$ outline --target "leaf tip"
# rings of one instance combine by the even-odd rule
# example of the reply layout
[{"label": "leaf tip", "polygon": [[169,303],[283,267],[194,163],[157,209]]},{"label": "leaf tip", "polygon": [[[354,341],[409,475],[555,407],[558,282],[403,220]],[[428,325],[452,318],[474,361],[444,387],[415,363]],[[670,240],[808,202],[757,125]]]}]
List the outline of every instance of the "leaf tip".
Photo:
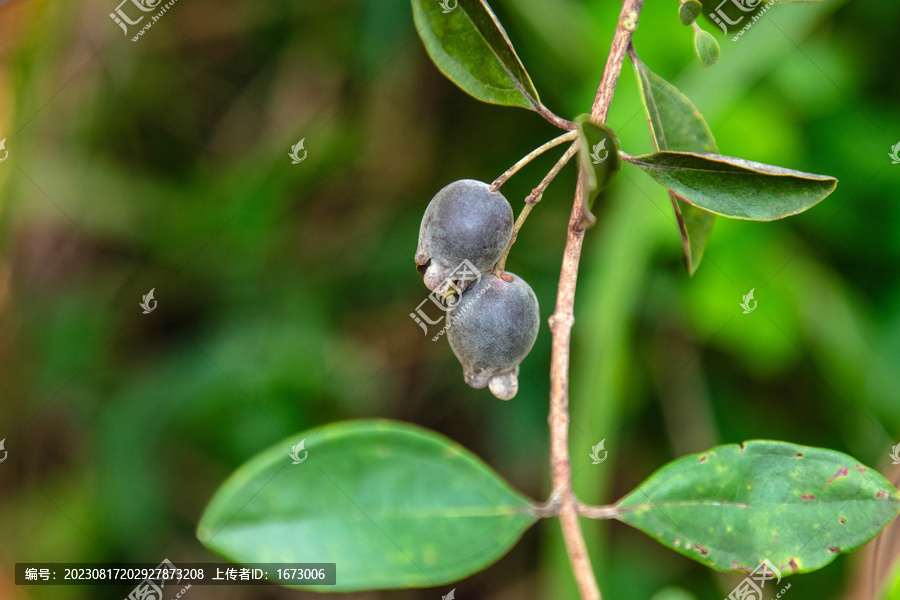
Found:
[{"label": "leaf tip", "polygon": [[717,63],[720,57],[720,48],[718,43],[714,37],[708,32],[698,27],[695,30],[694,43],[695,51],[701,63],[705,67],[710,67]]}]

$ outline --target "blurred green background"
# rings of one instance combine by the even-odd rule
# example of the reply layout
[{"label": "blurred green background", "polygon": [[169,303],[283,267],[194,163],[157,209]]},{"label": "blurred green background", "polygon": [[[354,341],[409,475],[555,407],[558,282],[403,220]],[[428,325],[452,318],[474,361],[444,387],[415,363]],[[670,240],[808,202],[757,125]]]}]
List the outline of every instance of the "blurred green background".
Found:
[{"label": "blurred green background", "polygon": [[[575,180],[571,164],[550,188],[524,227],[507,265],[535,288],[544,320],[536,346],[522,366],[519,395],[507,404],[464,384],[460,367],[444,339],[433,343],[408,316],[427,295],[412,260],[421,216],[432,194],[456,178],[490,180],[557,131],[529,111],[480,104],[443,78],[424,53],[406,0],[250,1],[181,0],[135,44],[108,17],[117,0],[0,2],[0,131],[10,155],[0,168],[0,430],[10,457],[0,465],[0,599],[112,599],[127,596],[127,587],[15,587],[12,565],[25,561],[215,561],[193,536],[199,516],[215,490],[238,465],[292,433],[339,419],[385,417],[417,423],[460,441],[528,495],[542,501],[549,493],[547,412],[550,335],[545,322],[552,311]],[[647,3],[634,42],[645,64],[687,94],[705,115],[722,153],[839,178],[837,192],[807,213],[776,223],[718,220],[699,273],[690,279],[682,266],[680,242],[666,192],[629,164],[595,206],[599,224],[586,237],[576,306],[571,397],[574,486],[585,503],[613,503],[665,462],[722,443],[766,437],[845,451],[896,480],[888,452],[900,439],[900,169],[887,155],[900,138],[897,44],[900,4],[889,0],[777,5],[736,43],[707,22],[722,44],[722,61],[710,70],[699,67],[674,1]],[[570,119],[589,110],[621,5],[601,0],[493,0],[493,5],[549,108]],[[606,600],[721,599],[742,577],[711,572],[620,523],[584,521],[588,545]],[[493,567],[455,585],[459,599],[577,598],[556,520],[546,520]],[[790,578],[792,600],[870,600],[900,553],[900,531],[893,525],[874,554],[874,544],[809,575]],[[653,149],[628,62],[608,120],[630,154]],[[313,598],[314,594],[273,588],[194,587],[190,599]],[[559,153],[537,160],[503,187],[516,212]],[[367,593],[352,598],[405,600],[439,598],[447,588]],[[153,287],[159,308],[145,316],[137,303]],[[592,466],[589,449],[604,438],[608,461]],[[759,308],[744,316],[738,303],[753,287]],[[309,157],[293,166],[287,154],[302,138]]]}]

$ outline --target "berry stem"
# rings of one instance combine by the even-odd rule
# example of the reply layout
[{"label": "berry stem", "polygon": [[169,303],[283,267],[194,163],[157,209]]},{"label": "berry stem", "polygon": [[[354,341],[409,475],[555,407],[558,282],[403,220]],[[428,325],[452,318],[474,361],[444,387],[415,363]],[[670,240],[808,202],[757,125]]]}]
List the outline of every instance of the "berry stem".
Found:
[{"label": "berry stem", "polygon": [[557,137],[537,148],[521,159],[495,180],[490,187],[490,191],[496,191],[510,178],[522,168],[533,160],[538,156],[558,145],[577,138],[577,131],[570,131]]},{"label": "berry stem", "polygon": [[[584,234],[578,226],[585,208],[584,201],[585,178],[579,173],[566,241],[555,310],[550,319],[552,337],[551,382],[549,419],[550,429],[550,458],[554,492],[551,499],[558,498],[560,503],[560,518],[565,544],[582,600],[601,600],[601,594],[593,570],[579,522],[579,513],[583,514],[572,488],[572,468],[569,456],[569,397],[568,392],[571,343],[571,330],[574,323],[574,301],[578,270]],[[605,122],[626,54],[636,28],[644,0],[624,0],[605,68],[591,111],[591,119],[599,123]]]},{"label": "berry stem", "polygon": [[507,258],[513,245],[516,240],[518,232],[536,203],[541,199],[539,195],[534,203],[526,203],[519,215],[516,221],[510,241],[504,253],[494,267],[492,271],[498,277],[503,275]]},{"label": "berry stem", "polygon": [[503,255],[494,267],[492,271],[495,275],[500,276],[503,274],[507,258],[521,228],[533,208],[542,198],[543,193],[552,181],[577,152],[579,146],[577,142],[572,144],[569,148],[546,175],[538,186],[525,198],[525,205],[516,221],[510,241]]},{"label": "berry stem", "polygon": [[547,174],[538,186],[529,195],[525,200],[526,204],[536,204],[542,196],[545,190],[562,169],[571,159],[577,152],[579,148],[578,142],[572,144],[550,171]]}]

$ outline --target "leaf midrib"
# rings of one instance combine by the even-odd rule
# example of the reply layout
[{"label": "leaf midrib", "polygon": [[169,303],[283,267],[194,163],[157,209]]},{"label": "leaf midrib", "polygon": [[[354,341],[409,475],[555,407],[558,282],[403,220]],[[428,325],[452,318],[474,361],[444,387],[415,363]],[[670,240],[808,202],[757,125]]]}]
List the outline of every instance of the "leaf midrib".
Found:
[{"label": "leaf midrib", "polygon": [[783,173],[765,173],[735,166],[721,161],[716,161],[713,159],[706,159],[740,170],[723,170],[676,166],[662,163],[653,163],[637,160],[628,161],[637,166],[643,166],[668,171],[688,171],[702,173],[712,173],[718,175],[757,176],[767,178],[778,177],[791,179],[801,181],[828,183],[835,181],[832,177],[809,174],[805,176]]},{"label": "leaf midrib", "polygon": [[762,503],[713,502],[703,501],[679,501],[658,503],[654,502],[637,505],[633,507],[619,507],[622,515],[641,510],[694,506],[721,506],[730,508],[749,509],[758,509],[762,508],[825,505],[832,504],[845,504],[865,502],[891,502],[900,505],[900,499],[882,499],[872,498],[870,499],[828,500],[819,501],[809,500],[798,502],[775,502],[766,504]]}]

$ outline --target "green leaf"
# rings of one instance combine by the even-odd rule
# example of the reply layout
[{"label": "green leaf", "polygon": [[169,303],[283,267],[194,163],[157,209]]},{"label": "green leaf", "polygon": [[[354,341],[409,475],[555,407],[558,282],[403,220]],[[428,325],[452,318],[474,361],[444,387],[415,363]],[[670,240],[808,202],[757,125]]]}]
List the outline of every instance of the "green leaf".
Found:
[{"label": "green leaf", "polygon": [[719,446],[704,454],[684,457],[661,468],[616,506],[624,513],[617,517],[680,553],[716,569],[726,571],[752,571],[766,558],[786,574],[813,571],[831,562],[840,553],[848,552],[868,542],[900,513],[900,493],[878,472],[862,466],[851,457],[835,451],[772,441],[750,441],[741,446],[734,444]]},{"label": "green leaf", "polygon": [[716,153],[717,149],[715,140],[707,124],[692,102],[671,84],[648,69],[636,56],[632,55],[634,65],[643,102],[647,112],[652,135],[658,150],[666,150]]},{"label": "green leaf", "polygon": [[580,167],[585,177],[587,196],[586,206],[591,210],[596,198],[607,186],[619,170],[620,164],[616,134],[609,127],[591,121],[589,115],[582,115],[576,119],[578,130],[579,150],[578,154]]},{"label": "green leaf", "polygon": [[[672,85],[649,70],[635,54],[631,54],[642,98],[648,117],[652,136],[657,150],[665,150],[718,153],[714,137],[702,116],[690,100]],[[695,207],[670,190],[669,195],[675,211],[681,236],[686,267],[691,275],[697,270],[710,235],[715,218],[714,214]]]},{"label": "green leaf", "polygon": [[715,214],[705,210],[695,207],[673,191],[669,189],[669,196],[673,206],[681,235],[684,260],[689,275],[693,275],[697,270],[701,261],[715,221]]},{"label": "green leaf", "polygon": [[[337,585],[326,590],[336,592],[440,585],[458,580],[486,568],[505,554],[536,519],[532,503],[515,491],[473,454],[445,437],[417,427],[390,421],[356,421],[336,424],[300,433],[265,451],[237,470],[218,490],[203,515],[197,534],[203,545],[237,563],[274,562],[290,563],[329,562],[337,563]],[[292,449],[305,438],[306,460],[296,465],[291,458]]]},{"label": "green leaf", "polygon": [[465,91],[480,100],[491,103],[522,107],[535,110],[541,105],[538,94],[502,26],[485,0],[459,0],[457,5],[455,0],[411,0],[416,28],[432,61],[452,81]]},{"label": "green leaf", "polygon": [[638,166],[659,182],[695,206],[729,218],[768,221],[795,215],[815,205],[834,191],[838,181],[832,177],[807,173],[711,153],[664,151],[636,157],[624,155],[625,160]]},{"label": "green leaf", "polygon": [[679,5],[679,18],[682,24],[687,26],[692,24],[700,14],[702,11],[702,4],[697,0],[687,0]]},{"label": "green leaf", "polygon": [[694,43],[695,51],[701,63],[705,67],[710,67],[718,62],[720,55],[720,48],[715,38],[709,33],[699,28],[695,29]]}]

